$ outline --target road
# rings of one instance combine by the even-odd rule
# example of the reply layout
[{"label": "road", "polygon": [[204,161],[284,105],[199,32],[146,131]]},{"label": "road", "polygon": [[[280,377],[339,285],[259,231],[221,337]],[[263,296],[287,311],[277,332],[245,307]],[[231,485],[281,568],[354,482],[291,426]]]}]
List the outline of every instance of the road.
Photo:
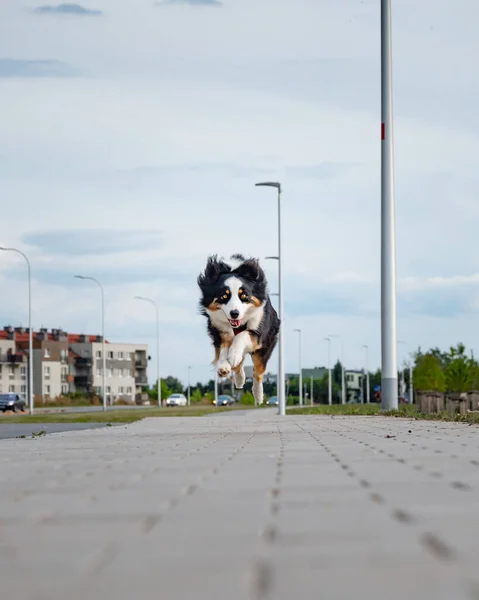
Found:
[{"label": "road", "polygon": [[0,446],[0,528],[2,597],[18,600],[156,599],[235,600],[385,600],[477,600],[479,596],[479,520],[476,515],[479,507],[479,426],[382,417],[279,416],[269,410],[217,416],[149,418],[128,425],[49,435],[28,440],[3,440]]},{"label": "road", "polygon": [[0,423],[0,440],[3,439],[15,438],[23,436],[30,436],[43,430],[48,434],[53,433],[88,429],[101,427],[105,427],[107,423],[38,423],[36,422],[31,424],[25,423],[10,423]]}]

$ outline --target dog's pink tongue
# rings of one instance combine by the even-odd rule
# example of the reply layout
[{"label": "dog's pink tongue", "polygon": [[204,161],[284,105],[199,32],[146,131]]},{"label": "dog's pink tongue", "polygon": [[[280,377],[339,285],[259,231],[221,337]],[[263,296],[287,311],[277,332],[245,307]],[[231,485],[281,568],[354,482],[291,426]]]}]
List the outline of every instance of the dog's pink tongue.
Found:
[{"label": "dog's pink tongue", "polygon": [[232,327],[236,328],[240,326],[240,320],[231,320],[230,322],[232,326]]}]

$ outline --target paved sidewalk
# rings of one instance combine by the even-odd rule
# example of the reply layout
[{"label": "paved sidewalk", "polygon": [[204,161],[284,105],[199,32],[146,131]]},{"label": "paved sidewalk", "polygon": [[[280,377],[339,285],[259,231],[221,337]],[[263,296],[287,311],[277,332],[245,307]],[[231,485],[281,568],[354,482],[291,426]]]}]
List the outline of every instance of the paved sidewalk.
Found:
[{"label": "paved sidewalk", "polygon": [[39,438],[0,441],[0,561],[1,597],[10,600],[399,600],[479,600],[479,427],[378,417],[279,417],[268,409],[243,415],[149,419],[127,426],[54,434]]}]

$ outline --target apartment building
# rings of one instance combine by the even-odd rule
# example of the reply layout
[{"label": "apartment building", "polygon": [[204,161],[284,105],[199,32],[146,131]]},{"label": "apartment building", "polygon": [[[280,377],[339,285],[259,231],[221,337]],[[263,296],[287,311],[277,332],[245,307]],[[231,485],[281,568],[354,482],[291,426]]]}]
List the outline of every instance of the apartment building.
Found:
[{"label": "apartment building", "polygon": [[22,350],[17,347],[13,328],[10,330],[1,332],[0,341],[0,393],[18,393],[22,398],[27,399],[27,367],[28,357]]},{"label": "apartment building", "polygon": [[[102,337],[98,335],[70,334],[60,329],[47,330],[43,328],[33,334],[33,389],[36,402],[58,397],[70,393],[80,392],[86,395],[95,394],[102,397],[102,386],[103,382]],[[112,343],[105,340],[106,364],[105,384],[107,400],[112,403],[119,399],[134,401],[137,396],[148,383],[147,370],[149,357],[147,345]],[[0,391],[17,393],[27,400],[28,397],[28,377],[29,329],[7,326],[0,333]]]},{"label": "apartment building", "polygon": [[345,370],[346,399],[347,402],[356,403],[361,401],[363,395],[364,377],[364,372],[359,370]]},{"label": "apartment building", "polygon": [[[148,385],[147,371],[148,363],[148,345],[142,345],[105,342],[106,362],[105,384],[107,400],[110,404],[119,399],[134,401],[137,395],[141,393],[142,387]],[[90,336],[89,340],[81,336],[71,336],[70,348],[73,354],[75,369],[75,388],[85,393],[93,393],[102,396],[103,372],[102,340],[100,336]]]}]

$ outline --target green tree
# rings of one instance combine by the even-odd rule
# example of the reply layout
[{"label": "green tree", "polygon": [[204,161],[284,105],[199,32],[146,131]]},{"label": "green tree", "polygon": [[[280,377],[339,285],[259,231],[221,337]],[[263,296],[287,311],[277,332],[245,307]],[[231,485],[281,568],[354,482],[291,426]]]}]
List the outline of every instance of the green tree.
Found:
[{"label": "green tree", "polygon": [[460,343],[455,347],[451,347],[448,356],[447,365],[445,369],[445,373],[446,389],[451,392],[458,393],[466,392],[472,388],[474,381],[477,376],[477,363],[471,358],[466,355],[464,344]]},{"label": "green tree", "polygon": [[196,404],[201,403],[203,396],[203,395],[201,391],[197,386],[191,394],[190,398],[192,404]]},{"label": "green tree", "polygon": [[429,353],[425,354],[416,354],[415,366],[413,372],[413,379],[416,390],[423,391],[431,391],[444,392],[446,388],[446,383],[445,374],[442,368],[440,360],[437,356]]}]

